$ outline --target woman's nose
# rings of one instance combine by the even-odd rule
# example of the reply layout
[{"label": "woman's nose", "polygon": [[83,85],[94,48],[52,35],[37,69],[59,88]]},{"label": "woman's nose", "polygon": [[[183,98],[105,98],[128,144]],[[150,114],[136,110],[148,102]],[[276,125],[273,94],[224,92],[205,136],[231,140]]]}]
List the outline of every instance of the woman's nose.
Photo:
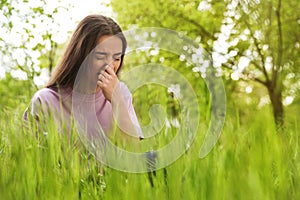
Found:
[{"label": "woman's nose", "polygon": [[105,62],[106,60],[106,64],[109,65],[113,64],[114,59],[110,56],[107,56]]}]

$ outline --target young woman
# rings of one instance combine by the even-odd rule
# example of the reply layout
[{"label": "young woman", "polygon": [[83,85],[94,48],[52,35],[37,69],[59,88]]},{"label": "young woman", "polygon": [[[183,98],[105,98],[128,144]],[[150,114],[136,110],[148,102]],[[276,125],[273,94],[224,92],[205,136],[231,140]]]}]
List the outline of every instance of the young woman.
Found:
[{"label": "young woman", "polygon": [[47,123],[48,117],[52,116],[60,131],[68,133],[71,128],[71,124],[75,125],[80,134],[89,139],[109,134],[117,127],[123,132],[134,137],[143,138],[142,134],[132,103],[132,96],[125,84],[118,80],[118,73],[122,67],[125,52],[127,44],[126,40],[119,25],[110,18],[100,15],[91,15],[86,17],[80,22],[75,30],[59,64],[55,69],[49,81],[46,86],[35,93],[29,106],[24,113],[24,120],[28,121],[31,117],[38,121],[39,126],[43,122]]}]

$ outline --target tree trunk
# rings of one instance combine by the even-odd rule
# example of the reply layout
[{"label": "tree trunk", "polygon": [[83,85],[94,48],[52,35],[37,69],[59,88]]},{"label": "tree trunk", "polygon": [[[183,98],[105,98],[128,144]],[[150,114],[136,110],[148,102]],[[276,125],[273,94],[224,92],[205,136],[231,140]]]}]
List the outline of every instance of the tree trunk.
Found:
[{"label": "tree trunk", "polygon": [[273,111],[273,115],[277,129],[278,130],[282,129],[284,125],[284,109],[282,99],[282,92],[281,90],[277,90],[271,86],[269,86],[268,89],[270,99]]}]

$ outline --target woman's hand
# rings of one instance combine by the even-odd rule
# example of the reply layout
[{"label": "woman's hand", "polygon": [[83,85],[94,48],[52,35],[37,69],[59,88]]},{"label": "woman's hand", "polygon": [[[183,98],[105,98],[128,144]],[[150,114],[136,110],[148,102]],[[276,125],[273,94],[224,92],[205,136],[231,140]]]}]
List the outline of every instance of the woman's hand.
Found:
[{"label": "woman's hand", "polygon": [[112,96],[115,89],[117,89],[118,86],[119,88],[119,81],[117,76],[113,69],[108,65],[107,65],[104,70],[102,70],[98,77],[97,85],[101,88],[105,98],[111,102]]}]

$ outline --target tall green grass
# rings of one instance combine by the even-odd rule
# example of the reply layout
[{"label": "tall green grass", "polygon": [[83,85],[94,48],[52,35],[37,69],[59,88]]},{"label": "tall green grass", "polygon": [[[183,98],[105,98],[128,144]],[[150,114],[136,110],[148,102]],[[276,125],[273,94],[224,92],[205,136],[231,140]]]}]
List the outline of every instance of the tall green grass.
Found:
[{"label": "tall green grass", "polygon": [[[207,157],[199,160],[199,151],[203,140],[204,134],[207,129],[205,124],[200,124],[199,133],[191,147],[186,153],[170,166],[152,173],[134,174],[122,172],[101,165],[80,145],[76,133],[74,132],[69,143],[68,138],[56,132],[56,126],[52,124],[48,128],[47,132],[36,135],[32,129],[25,128],[22,122],[22,112],[8,111],[2,110],[0,125],[0,199],[132,199],[279,199],[300,199],[300,181],[299,128],[297,121],[291,122],[284,133],[276,133],[270,113],[266,110],[258,111],[254,117],[242,123],[238,116],[234,117],[229,113],[221,136],[217,144]],[[153,178],[153,187],[150,183],[149,176]]]}]

